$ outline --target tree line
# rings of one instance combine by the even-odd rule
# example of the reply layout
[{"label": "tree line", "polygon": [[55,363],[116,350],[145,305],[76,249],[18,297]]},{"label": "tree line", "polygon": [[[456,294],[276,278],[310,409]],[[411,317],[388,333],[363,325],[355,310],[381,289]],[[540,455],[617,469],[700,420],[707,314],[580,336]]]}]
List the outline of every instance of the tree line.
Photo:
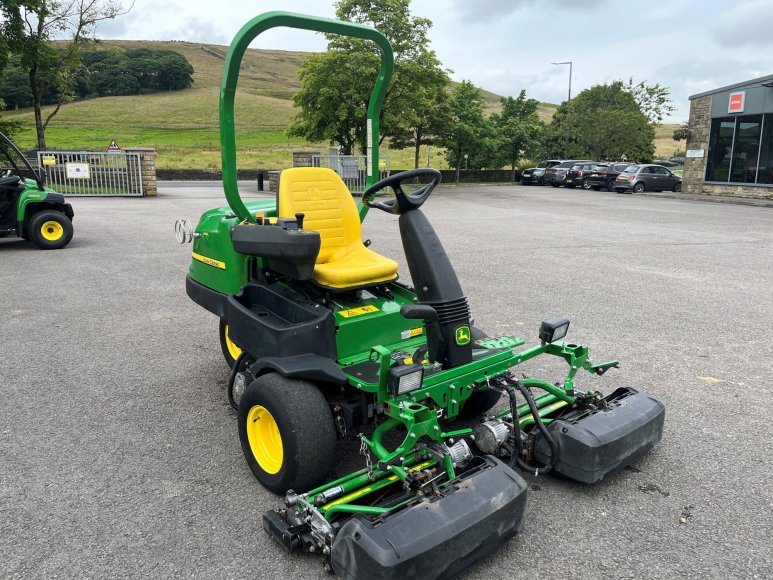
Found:
[{"label": "tree line", "polygon": [[[549,123],[541,121],[538,114],[539,101],[527,97],[524,90],[516,97],[501,98],[501,112],[486,115],[486,105],[479,90],[470,81],[464,81],[452,88],[449,74],[429,46],[428,32],[432,25],[430,20],[410,15],[410,0],[336,0],[336,18],[375,27],[387,37],[393,47],[395,58],[394,73],[381,112],[380,139],[394,149],[414,148],[414,164],[418,168],[420,146],[431,144],[444,147],[448,165],[456,170],[509,167],[514,174],[521,159],[554,158],[590,158],[600,160],[626,159],[646,162],[654,158],[654,128],[673,110],[668,89],[657,84],[621,80],[592,87],[560,105]],[[327,52],[310,56],[303,64],[299,73],[301,85],[293,100],[299,111],[289,129],[289,133],[313,141],[325,141],[341,146],[345,154],[365,151],[366,130],[365,113],[380,61],[377,48],[366,41],[328,34]]]},{"label": "tree line", "polygon": [[[162,91],[170,91],[189,88],[193,82],[193,67],[184,56],[174,51],[141,48],[127,50],[109,48],[105,50],[89,50],[82,53],[79,65],[74,74],[75,80],[71,95],[76,99],[107,96],[134,95]],[[5,102],[5,110],[33,107],[34,99],[30,85],[28,75],[18,56],[12,56],[0,82],[0,92]],[[41,76],[42,96],[42,105],[56,104],[61,97],[62,88],[54,77]]]}]

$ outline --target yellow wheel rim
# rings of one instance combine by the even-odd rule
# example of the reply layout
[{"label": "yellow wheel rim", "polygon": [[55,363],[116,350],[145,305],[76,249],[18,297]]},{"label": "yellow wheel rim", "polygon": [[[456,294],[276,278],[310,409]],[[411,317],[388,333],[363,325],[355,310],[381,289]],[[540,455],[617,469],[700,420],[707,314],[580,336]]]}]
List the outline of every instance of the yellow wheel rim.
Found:
[{"label": "yellow wheel rim", "polygon": [[235,360],[241,355],[242,349],[238,346],[230,339],[229,334],[229,327],[226,323],[225,328],[225,341],[226,347],[231,357]]},{"label": "yellow wheel rim", "polygon": [[283,448],[281,436],[276,422],[270,412],[264,406],[256,405],[249,410],[247,417],[247,438],[254,457],[262,469],[269,474],[275,474],[280,470],[283,460]]},{"label": "yellow wheel rim", "polygon": [[62,225],[58,222],[53,220],[49,220],[41,226],[41,234],[43,238],[49,241],[56,241],[60,239],[64,234],[64,229]]}]

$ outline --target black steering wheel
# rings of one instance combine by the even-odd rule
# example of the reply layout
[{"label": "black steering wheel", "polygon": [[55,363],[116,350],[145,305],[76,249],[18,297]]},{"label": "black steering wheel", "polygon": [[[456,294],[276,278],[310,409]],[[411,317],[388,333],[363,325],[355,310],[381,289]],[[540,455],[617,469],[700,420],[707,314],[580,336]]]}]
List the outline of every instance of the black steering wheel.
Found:
[{"label": "black steering wheel", "polygon": [[[379,209],[391,214],[400,215],[412,209],[419,208],[426,200],[437,185],[441,182],[442,178],[440,171],[430,168],[420,168],[398,173],[379,181],[367,189],[362,196],[362,202],[366,207]],[[432,177],[431,181],[416,191],[406,193],[402,188],[402,182],[419,177]],[[387,201],[371,201],[375,194],[390,186],[395,194],[395,198]]]}]

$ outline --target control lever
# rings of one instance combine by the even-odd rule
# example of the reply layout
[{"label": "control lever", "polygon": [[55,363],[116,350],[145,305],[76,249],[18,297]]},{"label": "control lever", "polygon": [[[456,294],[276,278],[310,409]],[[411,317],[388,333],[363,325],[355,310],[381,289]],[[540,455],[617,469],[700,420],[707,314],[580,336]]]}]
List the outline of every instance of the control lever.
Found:
[{"label": "control lever", "polygon": [[432,306],[425,304],[409,304],[401,307],[400,312],[403,317],[407,319],[420,319],[433,322],[438,320],[438,315],[436,311]]},{"label": "control lever", "polygon": [[301,230],[303,229],[303,224],[305,216],[305,213],[299,212],[294,214],[297,222],[298,229]]}]

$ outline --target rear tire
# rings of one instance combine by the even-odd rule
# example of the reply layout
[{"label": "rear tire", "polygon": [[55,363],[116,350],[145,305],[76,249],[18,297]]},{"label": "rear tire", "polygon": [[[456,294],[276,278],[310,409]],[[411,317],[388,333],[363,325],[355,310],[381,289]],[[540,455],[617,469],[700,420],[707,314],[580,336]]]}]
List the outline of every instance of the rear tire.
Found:
[{"label": "rear tire", "polygon": [[64,213],[54,210],[43,210],[33,215],[29,222],[27,230],[27,237],[41,249],[45,250],[58,249],[64,248],[71,240],[73,235],[73,227],[71,221]]},{"label": "rear tire", "polygon": [[233,368],[234,364],[241,353],[242,349],[232,341],[230,339],[228,335],[228,323],[221,317],[219,325],[219,338],[222,352],[225,360],[229,367],[229,368]]},{"label": "rear tire", "polygon": [[633,187],[633,192],[636,193],[641,193],[645,191],[645,187],[643,182],[637,182]]},{"label": "rear tire", "polygon": [[290,379],[274,372],[260,376],[248,385],[239,405],[238,420],[239,437],[246,461],[256,479],[268,490],[277,494],[284,494],[290,489],[300,493],[316,487],[325,481],[335,464],[335,452],[336,434],[332,414],[323,393],[314,385],[305,381]]},{"label": "rear tire", "polygon": [[583,179],[581,183],[581,187],[585,190],[589,190],[591,187],[587,179]]}]

